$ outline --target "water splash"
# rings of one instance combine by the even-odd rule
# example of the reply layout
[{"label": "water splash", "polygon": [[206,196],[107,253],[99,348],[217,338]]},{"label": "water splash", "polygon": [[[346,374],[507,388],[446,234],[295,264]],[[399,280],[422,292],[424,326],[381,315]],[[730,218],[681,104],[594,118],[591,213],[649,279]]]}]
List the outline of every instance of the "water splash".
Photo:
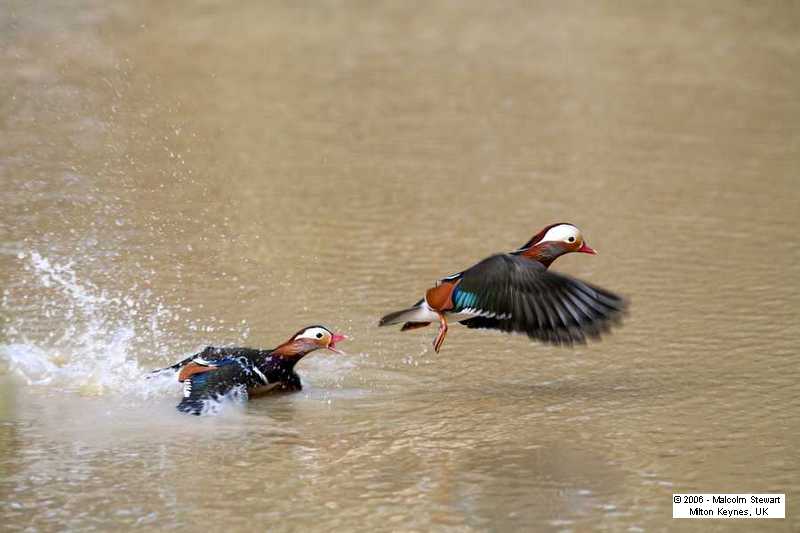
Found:
[{"label": "water splash", "polygon": [[101,288],[90,281],[79,278],[74,261],[56,262],[34,251],[28,254],[17,254],[27,274],[18,289],[6,289],[2,296],[3,310],[14,310],[16,316],[7,324],[5,337],[9,342],[0,345],[0,362],[4,362],[7,371],[32,386],[71,391],[86,395],[117,393],[143,398],[155,395],[172,394],[179,388],[171,372],[145,379],[150,367],[141,366],[135,354],[169,351],[169,335],[164,325],[177,319],[178,314],[169,309],[149,291],[136,287],[117,293]]},{"label": "water splash", "polygon": [[179,410],[190,414],[201,416],[218,416],[224,413],[235,412],[241,414],[248,399],[247,391],[243,388],[235,387],[232,390],[225,394],[210,398],[201,400],[194,405],[189,405],[184,408],[179,407]]}]

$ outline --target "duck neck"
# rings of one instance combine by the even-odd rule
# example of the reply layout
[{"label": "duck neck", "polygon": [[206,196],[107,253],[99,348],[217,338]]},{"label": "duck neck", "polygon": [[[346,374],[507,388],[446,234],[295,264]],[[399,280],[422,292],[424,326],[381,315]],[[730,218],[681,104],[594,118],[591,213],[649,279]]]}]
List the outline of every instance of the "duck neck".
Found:
[{"label": "duck neck", "polygon": [[305,340],[293,340],[280,345],[270,352],[270,358],[276,364],[284,368],[291,369],[299,360],[312,351],[318,348],[316,344],[305,342]]},{"label": "duck neck", "polygon": [[523,248],[515,252],[518,254],[541,263],[546,267],[548,267],[560,256],[565,252],[559,247],[552,243],[538,243],[527,248]]}]

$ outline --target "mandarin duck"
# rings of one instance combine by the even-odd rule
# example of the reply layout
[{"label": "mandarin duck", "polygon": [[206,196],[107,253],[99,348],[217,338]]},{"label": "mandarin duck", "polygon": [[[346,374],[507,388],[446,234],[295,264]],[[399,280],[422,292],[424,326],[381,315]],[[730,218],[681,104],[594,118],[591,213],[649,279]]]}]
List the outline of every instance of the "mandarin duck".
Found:
[{"label": "mandarin duck", "polygon": [[510,333],[523,333],[536,340],[557,345],[569,345],[586,342],[587,337],[595,339],[610,329],[610,325],[618,322],[626,307],[626,301],[616,294],[571,277],[548,270],[553,261],[566,253],[576,252],[597,254],[585,241],[579,229],[572,224],[560,223],[545,227],[520,248],[511,252],[492,255],[467,269],[443,278],[433,287],[427,290],[424,297],[411,308],[387,314],[379,322],[380,327],[404,322],[402,331],[423,327],[433,322],[439,322],[439,330],[433,344],[436,353],[440,350],[448,330],[448,320],[459,322],[469,328],[494,329]]},{"label": "mandarin duck", "polygon": [[342,334],[334,333],[322,326],[310,326],[299,331],[287,341],[273,349],[257,349],[237,347],[209,347],[169,367],[153,371],[155,373],[170,370],[178,371],[178,379],[183,385],[183,400],[176,406],[179,411],[195,415],[203,414],[209,400],[217,400],[229,393],[240,392],[247,398],[262,395],[271,391],[296,391],[302,388],[301,380],[294,369],[297,362],[306,355],[318,349],[323,349],[342,354],[335,344],[347,338]]}]

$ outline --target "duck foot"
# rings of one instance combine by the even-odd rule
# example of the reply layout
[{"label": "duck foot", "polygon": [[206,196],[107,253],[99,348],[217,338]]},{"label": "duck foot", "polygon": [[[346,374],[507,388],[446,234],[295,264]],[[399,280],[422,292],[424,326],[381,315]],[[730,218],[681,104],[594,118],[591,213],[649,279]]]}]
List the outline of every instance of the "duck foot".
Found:
[{"label": "duck foot", "polygon": [[436,337],[433,343],[433,346],[436,353],[440,353],[439,352],[444,341],[448,330],[448,326],[447,321],[444,315],[439,313],[440,328]]}]

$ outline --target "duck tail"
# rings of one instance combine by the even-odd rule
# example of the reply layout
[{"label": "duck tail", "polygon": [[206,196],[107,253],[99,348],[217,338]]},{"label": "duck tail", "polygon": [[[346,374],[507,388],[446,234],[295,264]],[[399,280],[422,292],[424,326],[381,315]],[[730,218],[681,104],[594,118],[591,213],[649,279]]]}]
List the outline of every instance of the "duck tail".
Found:
[{"label": "duck tail", "polygon": [[379,322],[379,326],[386,326],[401,323],[417,323],[428,322],[430,319],[430,312],[422,307],[424,300],[420,300],[417,304],[410,308],[390,313],[382,317]]}]

